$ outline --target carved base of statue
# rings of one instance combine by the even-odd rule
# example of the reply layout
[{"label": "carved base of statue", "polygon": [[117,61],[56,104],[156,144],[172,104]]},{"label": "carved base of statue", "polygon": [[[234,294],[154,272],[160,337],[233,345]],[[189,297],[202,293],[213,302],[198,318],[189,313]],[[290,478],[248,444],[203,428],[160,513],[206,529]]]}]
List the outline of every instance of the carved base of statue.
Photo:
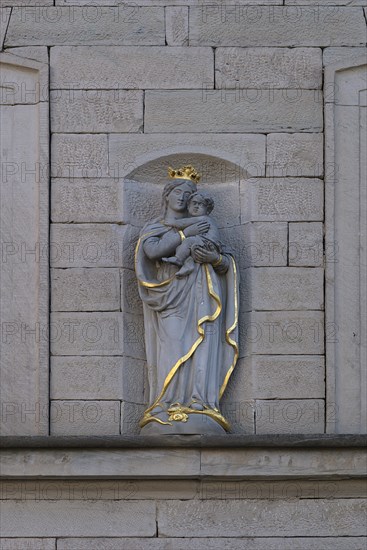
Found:
[{"label": "carved base of statue", "polygon": [[157,413],[153,415],[146,413],[141,422],[142,427],[141,432],[142,435],[159,435],[163,434],[170,435],[199,435],[203,434],[208,435],[222,435],[229,431],[229,425],[225,418],[216,410],[210,409],[203,411],[194,410],[179,404],[176,404],[166,411]]}]

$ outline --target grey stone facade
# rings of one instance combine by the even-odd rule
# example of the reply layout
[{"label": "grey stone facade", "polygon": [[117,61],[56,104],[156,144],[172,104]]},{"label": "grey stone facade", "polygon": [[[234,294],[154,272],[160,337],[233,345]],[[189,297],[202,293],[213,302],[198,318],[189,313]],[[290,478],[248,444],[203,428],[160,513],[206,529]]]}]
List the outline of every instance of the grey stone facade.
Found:
[{"label": "grey stone facade", "polygon": [[[239,548],[250,549],[364,549],[363,509],[363,452],[348,440],[347,447],[314,447],[319,434],[366,434],[366,155],[366,10],[364,0],[137,0],[132,3],[107,0],[2,0],[0,11],[1,207],[2,254],[1,275],[1,428],[3,436],[51,436],[50,447],[33,448],[28,439],[2,451],[1,549],[103,549]],[[186,447],[133,446],[147,395],[143,318],[134,271],[134,249],[141,226],[158,213],[167,167],[190,162],[203,174],[201,186],[215,198],[214,215],[226,243],[234,249],[240,268],[240,359],[223,400],[223,410],[248,448],[227,447],[229,441],[202,449],[191,438]],[[252,449],[249,436],[309,434],[309,447],[265,446]],[[68,436],[131,438],[131,448],[115,449],[95,440],[93,449],[56,444]]]}]

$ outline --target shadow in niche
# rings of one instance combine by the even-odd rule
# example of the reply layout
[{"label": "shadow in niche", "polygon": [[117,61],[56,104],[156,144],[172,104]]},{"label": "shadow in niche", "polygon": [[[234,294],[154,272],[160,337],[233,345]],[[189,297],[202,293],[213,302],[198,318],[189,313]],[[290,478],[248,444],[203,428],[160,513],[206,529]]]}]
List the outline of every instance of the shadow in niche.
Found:
[{"label": "shadow in niche", "polygon": [[[190,153],[179,153],[154,159],[134,169],[124,178],[122,186],[122,201],[127,223],[137,228],[143,227],[147,222],[161,215],[161,199],[163,187],[169,181],[167,170],[170,165],[174,168],[189,164],[193,165],[201,175],[201,180],[197,188],[213,197],[215,205],[212,216],[220,229],[221,239],[226,246],[233,250],[239,270],[246,276],[243,269],[245,266],[243,257],[245,228],[241,223],[240,182],[252,176],[238,165],[227,160],[204,154]],[[246,378],[245,366],[241,360],[237,365],[233,378],[224,395],[221,403],[231,422],[234,433],[253,433],[253,408],[251,403],[244,401]],[[142,406],[135,407],[134,422],[126,422],[122,418],[122,430],[124,434],[139,433],[138,423],[142,412]],[[243,314],[240,310],[239,331],[242,335],[241,324]],[[136,298],[139,301],[136,279],[134,277]],[[137,332],[143,334],[145,329],[141,326]],[[246,293],[250,291],[248,281],[246,281]],[[146,396],[147,380],[146,375],[144,381]],[[143,323],[143,317],[139,315],[138,322]],[[240,357],[244,356],[244,350],[240,350]],[[244,314],[249,318],[250,313]],[[130,407],[134,408],[131,402]]]}]

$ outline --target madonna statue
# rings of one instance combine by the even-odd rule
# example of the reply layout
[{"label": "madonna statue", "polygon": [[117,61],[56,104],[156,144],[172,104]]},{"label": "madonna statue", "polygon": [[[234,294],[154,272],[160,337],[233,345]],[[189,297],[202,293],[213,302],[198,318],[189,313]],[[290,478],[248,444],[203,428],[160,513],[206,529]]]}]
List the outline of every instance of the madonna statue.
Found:
[{"label": "madonna statue", "polygon": [[177,170],[169,169],[170,180],[164,188],[162,199],[162,213],[160,217],[147,223],[142,230],[136,249],[135,264],[140,296],[143,302],[146,349],[150,391],[149,404],[140,423],[143,434],[219,434],[230,431],[229,423],[220,411],[220,401],[237,362],[238,284],[236,264],[233,255],[221,245],[217,227],[209,214],[214,205],[213,200],[197,191],[197,187],[200,177],[191,165]]}]

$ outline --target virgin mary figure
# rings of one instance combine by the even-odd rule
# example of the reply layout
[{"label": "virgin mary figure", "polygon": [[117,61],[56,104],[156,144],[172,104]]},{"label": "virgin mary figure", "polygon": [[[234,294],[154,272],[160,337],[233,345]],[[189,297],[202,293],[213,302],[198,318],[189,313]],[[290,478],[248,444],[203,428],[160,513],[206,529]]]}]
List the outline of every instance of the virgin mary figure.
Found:
[{"label": "virgin mary figure", "polygon": [[[135,263],[140,295],[143,305],[149,388],[149,404],[140,423],[143,434],[220,434],[230,430],[230,425],[220,410],[220,402],[236,363],[238,355],[237,336],[238,310],[238,280],[235,260],[231,252],[222,248],[220,254],[213,244],[191,247],[194,269],[184,277],[175,276],[180,267],[164,260],[175,255],[176,249],[186,237],[204,236],[211,226],[206,218],[189,218],[187,208],[190,196],[197,191],[197,184],[200,178],[193,166],[186,166],[177,170],[169,169],[170,180],[164,188],[162,199],[162,216],[145,224],[136,247]],[[188,218],[185,229],[177,229],[182,218]]]}]

